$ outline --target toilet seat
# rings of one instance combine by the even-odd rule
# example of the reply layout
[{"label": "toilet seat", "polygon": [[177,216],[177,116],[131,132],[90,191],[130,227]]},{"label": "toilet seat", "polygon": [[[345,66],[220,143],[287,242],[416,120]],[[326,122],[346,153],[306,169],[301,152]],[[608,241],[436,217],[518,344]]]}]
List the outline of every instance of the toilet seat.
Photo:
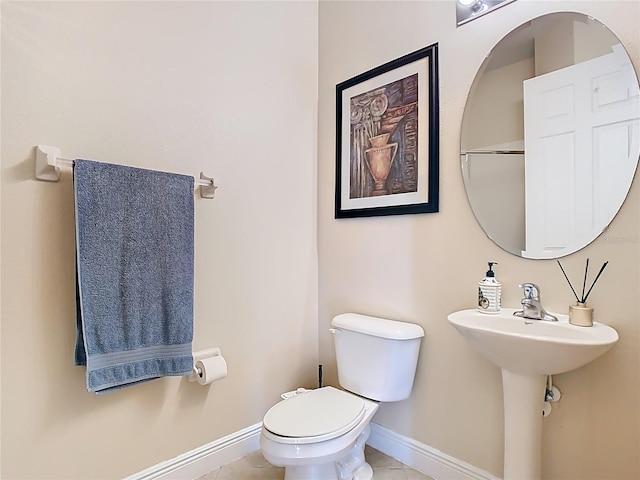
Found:
[{"label": "toilet seat", "polygon": [[342,435],[355,427],[363,418],[366,412],[364,399],[329,386],[303,393],[282,401],[272,407],[266,414],[263,420],[263,427],[277,438],[278,443],[289,443],[296,444],[315,443],[332,439]]}]

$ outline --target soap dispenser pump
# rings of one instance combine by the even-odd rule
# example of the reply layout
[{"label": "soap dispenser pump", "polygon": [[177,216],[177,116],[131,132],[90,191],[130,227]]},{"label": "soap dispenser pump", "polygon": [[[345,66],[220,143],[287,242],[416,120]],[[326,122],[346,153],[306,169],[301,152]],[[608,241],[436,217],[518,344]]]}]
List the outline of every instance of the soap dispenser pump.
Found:
[{"label": "soap dispenser pump", "polygon": [[501,308],[501,284],[495,277],[495,273],[493,270],[493,265],[497,264],[497,262],[488,262],[489,269],[488,270],[485,277],[479,282],[478,295],[478,311],[483,313],[494,314],[499,313]]}]

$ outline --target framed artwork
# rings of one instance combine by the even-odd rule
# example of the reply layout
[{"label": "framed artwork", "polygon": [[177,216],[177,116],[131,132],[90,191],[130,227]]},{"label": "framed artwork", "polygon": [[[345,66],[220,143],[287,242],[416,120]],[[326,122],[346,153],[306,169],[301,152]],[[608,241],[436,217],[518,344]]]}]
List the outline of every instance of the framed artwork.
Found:
[{"label": "framed artwork", "polygon": [[437,212],[439,193],[439,103],[438,76],[438,45],[434,44],[363,73],[336,86],[336,163],[335,218],[359,217]]}]

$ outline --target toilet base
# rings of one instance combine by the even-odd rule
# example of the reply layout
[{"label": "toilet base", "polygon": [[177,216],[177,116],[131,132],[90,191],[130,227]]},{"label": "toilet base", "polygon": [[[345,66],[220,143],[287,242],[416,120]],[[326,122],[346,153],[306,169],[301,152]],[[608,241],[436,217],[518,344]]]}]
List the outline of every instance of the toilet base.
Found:
[{"label": "toilet base", "polygon": [[370,435],[371,428],[368,423],[366,427],[358,437],[356,443],[346,456],[335,462],[340,475],[339,479],[366,480],[371,480],[373,477],[373,471],[371,467],[366,461],[364,454],[365,444]]},{"label": "toilet base", "polygon": [[355,471],[353,476],[353,480],[373,480],[373,469],[369,464],[365,462],[365,464],[360,467]]},{"label": "toilet base", "polygon": [[358,437],[354,445],[343,457],[336,461],[312,465],[291,465],[285,467],[285,475],[284,480],[371,480],[373,477],[373,469],[366,461],[364,455],[364,449],[366,441],[369,437],[371,429],[368,424]]},{"label": "toilet base", "polygon": [[335,461],[323,464],[317,465],[293,466],[285,467],[285,473],[284,480],[300,480],[317,479],[340,480],[337,473]]},{"label": "toilet base", "polygon": [[351,477],[341,477],[336,468],[336,463],[331,462],[326,464],[311,466],[292,466],[285,469],[285,475],[284,480],[307,480],[311,479],[332,480],[340,480],[344,479],[357,480],[369,480],[373,479],[373,468],[366,462],[353,472]]}]

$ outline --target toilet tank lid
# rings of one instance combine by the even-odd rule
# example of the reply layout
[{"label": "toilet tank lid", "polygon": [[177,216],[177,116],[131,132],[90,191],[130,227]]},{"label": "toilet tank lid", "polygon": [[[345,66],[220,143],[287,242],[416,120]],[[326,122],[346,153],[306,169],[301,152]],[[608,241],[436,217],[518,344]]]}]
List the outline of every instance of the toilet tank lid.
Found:
[{"label": "toilet tank lid", "polygon": [[330,324],[334,327],[379,337],[391,339],[404,340],[419,338],[424,336],[424,331],[422,327],[416,324],[392,320],[352,313],[346,313],[335,316]]}]

